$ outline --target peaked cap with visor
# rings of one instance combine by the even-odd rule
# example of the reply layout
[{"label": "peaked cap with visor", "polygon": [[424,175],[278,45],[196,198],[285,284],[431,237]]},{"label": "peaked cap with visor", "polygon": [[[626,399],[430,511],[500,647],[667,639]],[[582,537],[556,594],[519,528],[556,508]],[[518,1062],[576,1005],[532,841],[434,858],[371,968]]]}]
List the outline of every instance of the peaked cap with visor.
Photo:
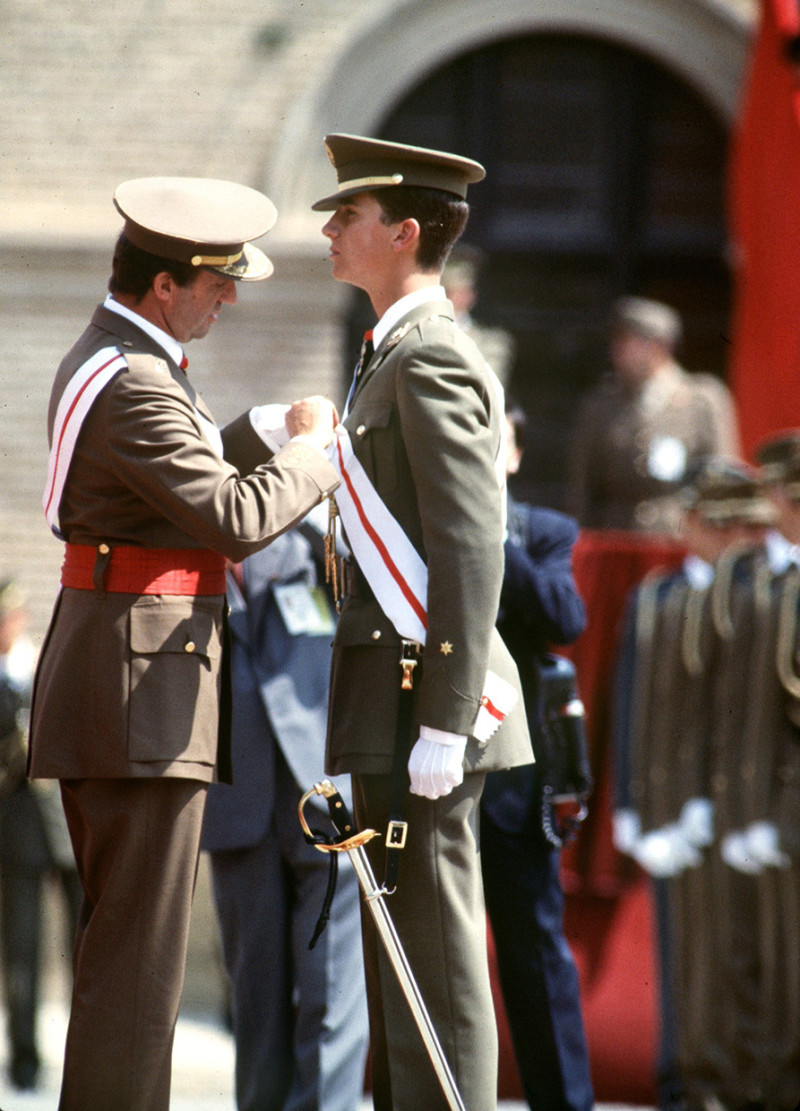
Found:
[{"label": "peaked cap with visor", "polygon": [[273,227],[277,218],[276,207],[265,195],[250,187],[223,180],[181,177],[151,177],[130,180],[120,184],[114,195],[114,204],[125,220],[125,235],[137,248],[159,257],[204,268],[236,280],[255,281],[269,277],[274,268],[267,256],[251,243]]},{"label": "peaked cap with visor", "polygon": [[485,170],[479,163],[461,156],[414,146],[364,137],[338,133],[325,136],[325,145],[329,158],[337,173],[338,185],[337,192],[313,204],[312,209],[316,211],[333,211],[345,199],[358,193],[399,186],[417,186],[436,189],[452,194],[462,200],[466,198],[467,186],[485,178]]}]

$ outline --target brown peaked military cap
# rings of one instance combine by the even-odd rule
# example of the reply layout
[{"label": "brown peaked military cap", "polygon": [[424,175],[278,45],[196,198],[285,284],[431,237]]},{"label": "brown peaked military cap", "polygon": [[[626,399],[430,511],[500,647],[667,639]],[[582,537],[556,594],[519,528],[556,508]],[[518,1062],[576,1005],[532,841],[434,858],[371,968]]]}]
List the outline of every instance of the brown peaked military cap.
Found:
[{"label": "brown peaked military cap", "polygon": [[274,270],[272,263],[262,251],[251,243],[273,227],[277,217],[276,207],[265,195],[249,187],[224,180],[182,177],[148,177],[123,182],[115,191],[114,204],[125,220],[125,234],[134,245],[147,252],[167,259],[206,268],[236,280],[253,281],[267,278]]},{"label": "brown peaked military cap", "polygon": [[434,188],[453,194],[462,200],[466,198],[467,186],[485,178],[485,170],[479,163],[459,155],[366,137],[338,133],[325,136],[325,144],[328,155],[337,173],[338,185],[337,192],[313,204],[312,209],[316,211],[334,211],[343,199],[361,192],[401,185]]}]

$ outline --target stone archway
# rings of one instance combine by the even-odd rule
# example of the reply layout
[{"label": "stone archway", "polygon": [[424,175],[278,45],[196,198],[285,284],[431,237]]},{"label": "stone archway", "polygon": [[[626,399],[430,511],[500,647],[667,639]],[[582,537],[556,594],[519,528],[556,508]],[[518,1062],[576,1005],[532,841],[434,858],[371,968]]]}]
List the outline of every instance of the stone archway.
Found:
[{"label": "stone archway", "polygon": [[295,243],[319,238],[319,222],[309,214],[310,203],[330,190],[331,172],[320,140],[328,131],[373,132],[395,103],[429,73],[476,46],[515,35],[558,31],[599,37],[638,50],[672,70],[702,95],[724,122],[735,115],[754,6],[750,0],[651,0],[646,5],[639,0],[506,0],[502,6],[487,5],[484,0],[428,0],[424,3],[398,4],[369,24],[351,40],[329,71],[295,104],[279,137],[266,176],[267,192],[275,198],[282,215],[280,234]]}]

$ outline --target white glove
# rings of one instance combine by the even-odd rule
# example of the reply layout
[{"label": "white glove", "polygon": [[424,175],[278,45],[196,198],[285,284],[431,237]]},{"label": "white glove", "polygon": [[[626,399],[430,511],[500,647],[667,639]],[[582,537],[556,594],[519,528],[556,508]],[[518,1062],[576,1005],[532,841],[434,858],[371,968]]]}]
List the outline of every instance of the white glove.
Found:
[{"label": "white glove", "polygon": [[613,812],[612,823],[612,841],[617,851],[633,857],[635,847],[641,836],[641,822],[638,814],[633,809],[621,809]]},{"label": "white glove", "polygon": [[635,845],[633,855],[641,867],[655,878],[667,878],[675,876],[687,868],[697,866],[701,860],[701,854],[688,842],[677,823],[646,833]]},{"label": "white glove", "polygon": [[689,844],[698,848],[705,848],[713,842],[713,802],[708,799],[698,797],[688,800],[683,806],[679,820],[679,824],[683,833]]},{"label": "white glove", "polygon": [[756,857],[748,843],[747,831],[737,831],[728,834],[723,838],[720,847],[721,856],[724,862],[737,871],[746,874],[755,875],[761,872],[764,866],[763,862]]},{"label": "white glove", "polygon": [[409,759],[408,766],[411,793],[433,800],[447,795],[464,780],[463,762],[468,736],[455,734],[427,727],[421,725],[419,738],[413,747]]},{"label": "white glove", "polygon": [[771,823],[764,821],[752,823],[745,831],[747,846],[752,855],[763,865],[784,868],[789,866],[790,860],[786,853],[782,852],[779,847],[779,837],[777,828]]}]

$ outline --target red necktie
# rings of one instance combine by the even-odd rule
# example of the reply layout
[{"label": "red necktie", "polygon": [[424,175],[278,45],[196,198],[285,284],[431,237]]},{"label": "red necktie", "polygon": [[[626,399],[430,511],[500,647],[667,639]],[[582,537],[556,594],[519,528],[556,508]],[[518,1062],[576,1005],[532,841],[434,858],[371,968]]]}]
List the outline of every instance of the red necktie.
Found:
[{"label": "red necktie", "polygon": [[185,371],[188,367],[188,359],[184,353],[179,364],[180,368]]}]

